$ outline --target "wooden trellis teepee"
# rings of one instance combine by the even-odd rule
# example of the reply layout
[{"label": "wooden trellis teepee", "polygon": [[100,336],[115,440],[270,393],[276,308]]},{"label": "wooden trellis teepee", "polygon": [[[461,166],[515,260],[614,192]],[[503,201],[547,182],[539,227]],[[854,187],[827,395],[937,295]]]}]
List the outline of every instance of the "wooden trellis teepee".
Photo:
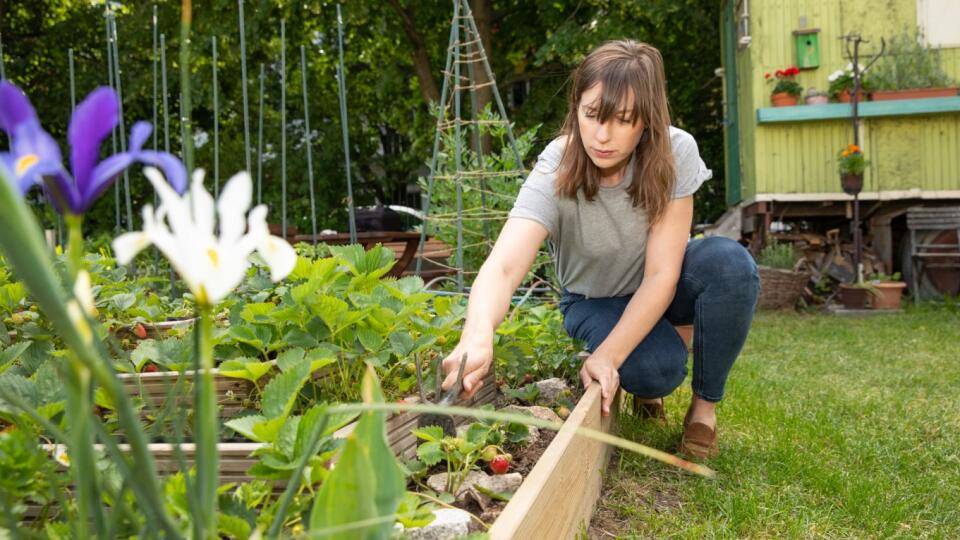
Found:
[{"label": "wooden trellis teepee", "polygon": [[[445,266],[456,271],[457,290],[464,291],[464,248],[480,242],[488,246],[492,245],[490,222],[506,218],[503,212],[488,208],[490,197],[508,197],[513,198],[513,194],[496,193],[488,189],[488,182],[495,177],[519,177],[524,175],[523,162],[478,30],[467,0],[454,0],[450,34],[428,179],[416,272],[421,274],[427,230],[438,222],[455,220],[457,235],[455,259]],[[504,126],[515,160],[513,170],[486,170],[484,160],[481,129],[489,129],[496,125]],[[436,181],[454,183],[456,195],[456,211],[431,215],[431,204]],[[477,90],[489,86],[499,116],[495,118],[482,118],[478,109]],[[482,223],[482,238],[465,243],[464,226],[465,221],[478,221]],[[464,190],[480,192],[480,207],[464,208]],[[472,134],[475,158],[464,164],[464,134]],[[462,107],[468,95],[472,109],[469,117],[464,117]],[[451,156],[453,163],[439,168],[440,156]],[[478,72],[486,76],[478,79]]]}]

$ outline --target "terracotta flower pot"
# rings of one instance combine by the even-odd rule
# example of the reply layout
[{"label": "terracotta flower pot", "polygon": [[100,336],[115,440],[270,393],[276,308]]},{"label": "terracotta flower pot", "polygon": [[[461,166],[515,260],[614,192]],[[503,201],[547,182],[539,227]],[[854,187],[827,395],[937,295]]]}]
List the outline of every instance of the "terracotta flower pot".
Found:
[{"label": "terracotta flower pot", "polygon": [[879,292],[871,297],[872,306],[876,309],[898,310],[901,306],[902,293],[906,286],[906,282],[881,282],[873,284]]},{"label": "terracotta flower pot", "polygon": [[855,195],[861,192],[863,185],[863,173],[859,174],[841,174],[841,186],[843,191],[850,195]]},{"label": "terracotta flower pot", "polygon": [[958,88],[953,87],[951,88],[934,88],[876,91],[872,92],[871,97],[873,101],[899,100],[902,99],[915,99],[945,97],[954,97],[958,95]]},{"label": "terracotta flower pot", "polygon": [[[844,90],[839,92],[837,97],[837,101],[843,103],[847,103],[851,102],[852,98],[850,90]],[[866,101],[866,94],[863,89],[860,89],[857,94],[857,102],[862,102]]]},{"label": "terracotta flower pot", "polygon": [[797,97],[785,92],[779,92],[771,95],[771,102],[774,107],[793,106],[797,105],[798,101]]}]

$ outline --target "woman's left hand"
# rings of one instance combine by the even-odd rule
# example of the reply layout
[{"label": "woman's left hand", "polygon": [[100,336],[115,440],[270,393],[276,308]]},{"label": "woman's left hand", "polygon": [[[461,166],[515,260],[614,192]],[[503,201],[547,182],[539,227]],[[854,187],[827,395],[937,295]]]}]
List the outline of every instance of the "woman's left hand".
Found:
[{"label": "woman's left hand", "polygon": [[586,359],[580,371],[580,375],[585,389],[595,381],[599,382],[601,388],[602,402],[602,416],[608,416],[615,396],[619,387],[619,376],[617,363],[611,358],[601,353],[595,352]]}]

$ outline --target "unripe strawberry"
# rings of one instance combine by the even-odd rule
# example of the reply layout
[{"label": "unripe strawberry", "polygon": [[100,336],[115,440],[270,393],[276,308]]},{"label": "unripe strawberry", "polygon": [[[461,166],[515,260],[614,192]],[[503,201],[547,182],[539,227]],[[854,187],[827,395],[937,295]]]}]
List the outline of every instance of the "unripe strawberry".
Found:
[{"label": "unripe strawberry", "polygon": [[481,455],[482,459],[487,462],[490,462],[496,458],[498,454],[498,448],[493,445],[488,445],[482,450]]}]

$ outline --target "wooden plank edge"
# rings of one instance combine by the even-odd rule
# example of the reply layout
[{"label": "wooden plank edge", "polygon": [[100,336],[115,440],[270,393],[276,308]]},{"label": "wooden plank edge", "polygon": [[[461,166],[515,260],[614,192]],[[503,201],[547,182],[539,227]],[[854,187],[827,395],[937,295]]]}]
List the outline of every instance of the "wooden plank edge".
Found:
[{"label": "wooden plank edge", "polygon": [[601,397],[599,384],[595,384],[588,388],[556,436],[488,532],[490,539],[557,538],[574,538],[588,526],[600,494],[603,474],[611,454],[610,447],[604,443],[576,435],[575,430],[580,426],[609,432],[614,428],[619,408],[619,393],[608,417],[601,417]]}]

